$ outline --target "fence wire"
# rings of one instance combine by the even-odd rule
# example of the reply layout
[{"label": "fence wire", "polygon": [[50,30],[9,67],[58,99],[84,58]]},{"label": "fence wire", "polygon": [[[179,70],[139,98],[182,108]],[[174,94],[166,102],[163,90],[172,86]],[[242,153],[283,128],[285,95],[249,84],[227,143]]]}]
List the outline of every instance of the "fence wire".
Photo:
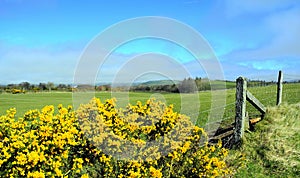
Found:
[{"label": "fence wire", "polygon": [[[268,75],[256,76],[252,76],[248,76],[247,79],[248,90],[266,107],[274,106],[276,105],[277,89],[277,85],[278,75]],[[222,109],[224,110],[224,114],[221,120],[215,121],[216,122],[221,122],[222,127],[230,126],[234,123],[235,119],[235,89],[227,89],[232,92],[228,92],[226,97],[227,101],[226,105],[218,107],[203,110],[202,111],[200,107],[200,112],[193,115],[194,117],[198,117],[200,119],[207,118],[210,112],[214,112],[217,110]],[[283,74],[283,87],[282,102],[291,104],[300,102],[300,75],[290,74]],[[250,118],[262,114],[258,110],[249,103],[247,103],[247,111]],[[201,101],[200,99],[200,103],[205,105],[218,100],[210,101]],[[214,124],[212,123],[205,123],[208,124]]]}]

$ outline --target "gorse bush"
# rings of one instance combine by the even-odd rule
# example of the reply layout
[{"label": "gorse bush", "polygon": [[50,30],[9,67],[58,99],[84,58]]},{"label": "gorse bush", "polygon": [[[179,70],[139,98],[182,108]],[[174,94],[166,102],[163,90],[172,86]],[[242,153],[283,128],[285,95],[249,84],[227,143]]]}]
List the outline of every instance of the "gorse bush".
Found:
[{"label": "gorse bush", "polygon": [[70,170],[76,172],[80,172],[83,162],[82,158],[77,157],[76,147],[85,143],[75,118],[74,112],[71,111],[71,107],[67,108],[63,108],[60,104],[58,107],[58,114],[54,115],[54,106],[47,106],[43,108],[41,112],[35,110],[26,112],[24,116],[25,117],[17,119],[14,117],[16,113],[16,109],[11,109],[7,111],[7,115],[0,117],[0,146],[1,150],[0,159],[0,177],[20,177],[24,176],[31,177],[43,177],[62,176]]},{"label": "gorse bush", "polygon": [[186,116],[174,112],[173,107],[154,100],[149,100],[144,104],[138,101],[136,105],[128,105],[125,109],[117,108],[114,99],[107,100],[103,103],[95,97],[87,104],[82,104],[75,113],[70,106],[65,109],[61,104],[56,111],[53,106],[46,106],[41,111],[33,110],[26,112],[23,118],[15,118],[16,110],[12,109],[8,110],[6,115],[0,117],[0,177],[128,177],[211,177],[226,176],[231,172],[227,167],[225,161],[228,151],[222,147],[220,143],[214,146],[208,146],[206,135],[203,129],[193,125]]}]

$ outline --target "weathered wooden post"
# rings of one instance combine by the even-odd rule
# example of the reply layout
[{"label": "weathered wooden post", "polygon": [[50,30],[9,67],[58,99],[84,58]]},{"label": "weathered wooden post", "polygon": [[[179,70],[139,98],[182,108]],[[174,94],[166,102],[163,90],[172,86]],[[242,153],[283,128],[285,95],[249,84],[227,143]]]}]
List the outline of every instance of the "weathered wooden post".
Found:
[{"label": "weathered wooden post", "polygon": [[243,136],[244,131],[244,127],[246,114],[246,102],[247,84],[246,79],[242,77],[239,77],[236,81],[236,110],[235,123],[234,138],[234,142],[236,143],[240,142]]},{"label": "weathered wooden post", "polygon": [[282,86],[283,76],[282,71],[279,71],[278,77],[277,88],[277,103],[276,103],[278,107],[281,103],[282,101],[282,88],[283,84]]}]

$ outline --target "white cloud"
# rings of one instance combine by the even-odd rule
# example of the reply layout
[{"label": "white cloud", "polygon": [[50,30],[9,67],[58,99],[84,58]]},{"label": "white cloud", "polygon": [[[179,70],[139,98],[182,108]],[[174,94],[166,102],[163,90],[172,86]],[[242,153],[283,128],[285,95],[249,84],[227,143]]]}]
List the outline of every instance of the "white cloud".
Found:
[{"label": "white cloud", "polygon": [[226,0],[225,4],[226,6],[226,12],[229,17],[235,17],[246,14],[251,14],[268,13],[282,9],[287,8],[297,3],[297,1],[293,0]]},{"label": "white cloud", "polygon": [[[294,72],[297,70],[295,65],[300,65],[300,49],[299,45],[300,37],[300,7],[295,6],[293,7],[277,11],[276,13],[269,13],[268,15],[262,16],[264,18],[261,25],[270,35],[272,37],[267,41],[262,44],[256,44],[256,47],[251,49],[245,49],[241,48],[229,54],[221,57],[226,59],[229,62],[238,64],[242,69],[243,67],[252,68],[254,73],[255,71],[260,72],[264,70],[271,71],[283,69],[288,71]],[[275,5],[271,5],[271,7],[266,7],[266,5],[262,5],[255,9],[256,6],[247,7],[251,12],[255,12],[261,10],[262,12],[264,8],[271,8],[272,6],[276,7],[280,7],[280,3],[276,1]],[[264,38],[263,35],[256,38]]]},{"label": "white cloud", "polygon": [[51,81],[52,82],[72,82],[74,70],[80,53],[80,51],[68,49],[54,52],[48,49],[42,48],[35,48],[15,47],[17,46],[4,49],[2,47],[0,58],[0,75],[4,77],[2,77],[1,83],[16,83],[24,81],[28,81],[34,83]]},{"label": "white cloud", "polygon": [[296,8],[294,9],[293,9],[276,14],[268,18],[266,22],[268,27],[275,35],[274,39],[272,40],[270,44],[263,49],[260,53],[267,55],[271,57],[275,57],[279,55],[288,56],[292,55],[300,57],[300,49],[299,45],[300,37],[300,8]]},{"label": "white cloud", "polygon": [[282,70],[282,69],[287,67],[289,65],[286,63],[282,63],[281,60],[265,60],[261,61],[249,61],[237,63],[240,65],[245,66],[250,66],[255,69],[260,70]]},{"label": "white cloud", "polygon": [[112,55],[104,61],[103,66],[99,70],[97,78],[97,82],[105,82],[126,83],[137,82],[140,80],[146,81],[147,80],[153,80],[164,79],[168,78],[172,80],[180,80],[186,77],[190,76],[189,72],[184,65],[179,62],[173,58],[169,56],[158,53],[143,53],[139,55]]}]

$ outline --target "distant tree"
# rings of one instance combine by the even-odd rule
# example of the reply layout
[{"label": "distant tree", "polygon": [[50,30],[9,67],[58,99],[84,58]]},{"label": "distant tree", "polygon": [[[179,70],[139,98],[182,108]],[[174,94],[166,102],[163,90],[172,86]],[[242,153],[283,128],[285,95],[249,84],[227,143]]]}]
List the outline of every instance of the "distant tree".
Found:
[{"label": "distant tree", "polygon": [[67,89],[67,85],[63,84],[59,84],[57,87],[58,90],[66,90]]},{"label": "distant tree", "polygon": [[171,85],[171,87],[170,92],[177,93],[179,93],[179,90],[177,85],[175,84]]},{"label": "distant tree", "polygon": [[23,82],[19,84],[20,88],[24,89],[25,90],[30,90],[30,83],[28,82]]},{"label": "distant tree", "polygon": [[46,84],[44,83],[39,83],[38,88],[41,90],[46,90],[47,88]]},{"label": "distant tree", "polygon": [[8,84],[7,87],[7,89],[12,89],[17,88],[17,85],[15,84]]},{"label": "distant tree", "polygon": [[54,89],[55,86],[54,83],[50,82],[48,82],[46,86],[48,89],[50,93],[52,89]]},{"label": "distant tree", "polygon": [[36,88],[36,85],[32,84],[29,86],[30,91],[31,90],[35,90],[33,89]]},{"label": "distant tree", "polygon": [[112,86],[110,85],[107,86],[107,91],[111,91],[112,89],[111,90]]},{"label": "distant tree", "polygon": [[110,91],[111,90],[111,86],[109,85],[102,85],[100,89],[100,91]]},{"label": "distant tree", "polygon": [[72,92],[72,88],[73,88],[70,84],[68,85],[67,86],[67,90],[71,92]]},{"label": "distant tree", "polygon": [[193,93],[197,91],[197,87],[194,79],[190,78],[186,79],[184,79],[181,84],[180,87],[179,91],[185,93]]},{"label": "distant tree", "polygon": [[150,91],[152,89],[148,86],[146,86],[145,91]]},{"label": "distant tree", "polygon": [[201,77],[196,77],[195,79],[195,83],[199,91],[202,87],[202,81]]}]

